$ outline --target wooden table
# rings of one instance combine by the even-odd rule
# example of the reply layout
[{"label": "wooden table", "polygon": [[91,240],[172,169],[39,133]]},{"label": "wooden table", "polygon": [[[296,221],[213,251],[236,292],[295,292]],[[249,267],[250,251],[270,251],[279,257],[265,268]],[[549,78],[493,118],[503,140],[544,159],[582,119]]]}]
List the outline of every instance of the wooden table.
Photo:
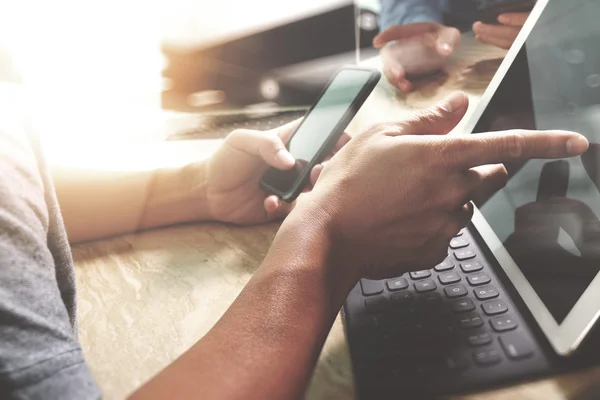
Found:
[{"label": "wooden table", "polygon": [[[277,228],[276,224],[254,227],[234,227],[215,224],[197,224],[156,230],[74,246],[73,251],[76,263],[79,306],[79,334],[86,358],[97,381],[108,399],[122,398],[172,361],[206,333],[229,306],[255,271],[265,255]],[[500,50],[476,44],[472,36],[465,36],[460,51],[449,61],[447,71],[417,83],[417,91],[406,96],[398,94],[384,79],[348,129],[354,134],[374,122],[402,119],[444,97],[453,90],[465,90],[472,100],[470,110],[485,89],[504,55]],[[352,376],[348,350],[339,316],[323,349],[308,395],[309,399],[348,399],[353,397]],[[579,400],[600,398],[600,389],[593,384],[600,376],[600,369],[592,370],[460,398],[476,400],[525,399],[575,399]],[[377,66],[379,62],[376,58],[367,63]],[[206,150],[207,155],[215,147],[211,144]]]}]

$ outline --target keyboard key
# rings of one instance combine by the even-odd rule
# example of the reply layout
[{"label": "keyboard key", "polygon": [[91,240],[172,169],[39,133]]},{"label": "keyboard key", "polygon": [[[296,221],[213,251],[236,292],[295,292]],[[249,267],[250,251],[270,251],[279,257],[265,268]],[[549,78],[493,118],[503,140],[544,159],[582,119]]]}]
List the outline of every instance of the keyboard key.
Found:
[{"label": "keyboard key", "polygon": [[415,282],[414,287],[415,285],[415,290],[420,293],[428,292],[431,291],[436,290],[436,285],[434,281],[430,279],[429,279],[424,280]]},{"label": "keyboard key", "polygon": [[471,314],[463,317],[459,320],[461,328],[466,329],[471,329],[481,327],[484,323],[482,318],[477,314]]},{"label": "keyboard key", "polygon": [[413,280],[425,279],[431,276],[431,271],[429,270],[422,270],[418,271],[410,272],[410,275]]},{"label": "keyboard key", "polygon": [[468,275],[467,278],[468,281],[471,286],[477,286],[487,284],[491,281],[491,279],[487,274],[483,273],[477,273],[479,274]]},{"label": "keyboard key", "polygon": [[408,288],[409,284],[407,280],[406,279],[402,277],[398,277],[393,279],[387,280],[386,284],[389,290],[391,291],[395,291],[404,289]]},{"label": "keyboard key", "polygon": [[383,284],[381,281],[365,279],[361,279],[360,284],[363,295],[368,296],[374,295],[382,293],[384,289]]},{"label": "keyboard key", "polygon": [[404,292],[393,293],[390,295],[390,299],[392,303],[399,305],[405,305],[411,303],[414,299],[414,297],[412,293],[407,291],[402,291]]},{"label": "keyboard key", "polygon": [[389,306],[390,301],[387,298],[383,296],[378,296],[376,297],[366,298],[365,301],[365,305],[368,312],[378,312],[386,310]]},{"label": "keyboard key", "polygon": [[518,326],[516,319],[510,315],[503,315],[505,316],[495,317],[490,319],[490,323],[493,329],[498,332],[506,331],[514,329]]},{"label": "keyboard key", "polygon": [[488,286],[482,287],[475,289],[474,288],[474,293],[478,300],[483,300],[490,299],[498,297],[499,293],[496,288],[490,285]]},{"label": "keyboard key", "polygon": [[451,298],[455,298],[463,296],[465,296],[468,292],[465,286],[461,284],[456,284],[458,285],[449,286],[444,288],[444,291],[447,297]]},{"label": "keyboard key", "polygon": [[470,335],[466,338],[470,346],[480,346],[490,344],[493,340],[491,335],[490,334],[486,332],[487,333],[479,333]]},{"label": "keyboard key", "polygon": [[457,273],[452,271],[453,272],[447,272],[441,273],[437,276],[441,284],[450,284],[458,282],[462,279],[461,278]]},{"label": "keyboard key", "polygon": [[471,311],[475,309],[475,305],[471,299],[467,298],[459,300],[453,302],[452,305],[454,312],[458,313]]},{"label": "keyboard key", "polygon": [[468,262],[464,262],[460,264],[460,266],[463,272],[468,273],[475,272],[479,271],[483,269],[483,265],[480,263],[476,261],[472,261]]},{"label": "keyboard key", "polygon": [[491,300],[493,301],[488,301],[481,304],[482,309],[486,315],[491,316],[501,314],[507,311],[508,309],[507,305],[501,300]]},{"label": "keyboard key", "polygon": [[468,250],[458,250],[454,252],[454,257],[459,261],[463,261],[472,259],[476,257],[476,254],[471,250],[466,249]]},{"label": "keyboard key", "polygon": [[514,359],[520,359],[530,357],[533,353],[533,346],[530,340],[525,336],[516,332],[510,332],[512,333],[507,333],[500,336],[499,340],[504,351],[509,358]]},{"label": "keyboard key", "polygon": [[449,246],[452,249],[460,249],[466,247],[468,247],[470,243],[468,242],[466,238],[460,237],[456,237],[451,240]]},{"label": "keyboard key", "polygon": [[446,260],[434,267],[434,270],[438,272],[441,272],[450,270],[454,269],[455,266],[453,261],[451,259],[447,258]]},{"label": "keyboard key", "polygon": [[446,365],[450,370],[455,371],[461,371],[467,369],[469,365],[467,358],[462,355],[458,354],[446,357]]},{"label": "keyboard key", "polygon": [[493,350],[483,350],[477,351],[473,353],[473,357],[476,363],[481,366],[487,366],[496,364],[500,362],[502,358],[500,352],[497,350],[491,349]]}]

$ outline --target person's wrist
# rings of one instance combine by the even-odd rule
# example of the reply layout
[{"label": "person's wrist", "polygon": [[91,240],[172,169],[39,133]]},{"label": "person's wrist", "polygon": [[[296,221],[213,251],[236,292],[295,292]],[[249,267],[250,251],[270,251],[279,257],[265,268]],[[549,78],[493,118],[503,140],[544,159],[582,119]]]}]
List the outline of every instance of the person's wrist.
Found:
[{"label": "person's wrist", "polygon": [[162,169],[155,171],[149,187],[148,196],[143,222],[144,228],[149,228],[180,223],[213,220],[206,192],[208,179],[207,172],[207,161],[202,161],[177,168],[169,169]]},{"label": "person's wrist", "polygon": [[335,201],[322,193],[318,194],[314,192],[305,194],[303,198],[299,201],[294,209],[283,222],[278,233],[294,236],[297,243],[304,244],[314,252],[321,254],[322,268],[326,269],[331,279],[331,283],[335,290],[345,297],[350,289],[358,282],[360,275],[358,268],[348,261],[343,239],[339,232],[336,216]]},{"label": "person's wrist", "polygon": [[189,214],[186,216],[188,221],[216,221],[207,193],[209,178],[209,164],[210,160],[205,160],[200,162],[186,166],[183,172],[183,183],[185,187],[184,193],[183,202],[189,210]]}]

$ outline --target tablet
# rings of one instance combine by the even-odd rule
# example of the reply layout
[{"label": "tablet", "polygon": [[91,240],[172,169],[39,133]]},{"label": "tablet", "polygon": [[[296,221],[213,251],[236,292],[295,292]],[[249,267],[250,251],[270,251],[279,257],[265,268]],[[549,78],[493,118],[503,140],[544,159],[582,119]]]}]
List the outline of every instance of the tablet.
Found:
[{"label": "tablet", "polygon": [[487,198],[478,200],[473,222],[556,352],[565,356],[574,352],[600,315],[600,143],[600,26],[597,21],[600,11],[600,3],[596,0],[538,0],[529,18],[466,125],[466,131],[473,133],[521,128],[532,129],[565,129],[583,133],[590,141],[590,149],[580,157],[562,160],[532,160],[522,164],[506,164],[509,177],[506,187]]}]

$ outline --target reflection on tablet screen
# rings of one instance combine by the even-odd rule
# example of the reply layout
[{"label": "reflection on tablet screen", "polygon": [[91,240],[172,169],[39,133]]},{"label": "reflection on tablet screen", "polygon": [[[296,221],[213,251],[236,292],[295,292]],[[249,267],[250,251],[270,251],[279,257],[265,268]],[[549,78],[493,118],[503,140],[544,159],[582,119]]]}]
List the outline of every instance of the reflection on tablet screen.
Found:
[{"label": "reflection on tablet screen", "polygon": [[521,165],[506,165],[510,177],[506,188],[478,204],[481,212],[540,298],[556,320],[560,324],[600,270],[600,177],[599,173],[600,143],[600,26],[596,19],[600,12],[600,2],[588,0],[551,3],[535,26],[512,66],[476,126],[474,132],[494,131],[517,128],[538,129],[564,129],[576,131],[585,135],[591,143],[590,149],[581,157],[564,160],[533,160]]}]

